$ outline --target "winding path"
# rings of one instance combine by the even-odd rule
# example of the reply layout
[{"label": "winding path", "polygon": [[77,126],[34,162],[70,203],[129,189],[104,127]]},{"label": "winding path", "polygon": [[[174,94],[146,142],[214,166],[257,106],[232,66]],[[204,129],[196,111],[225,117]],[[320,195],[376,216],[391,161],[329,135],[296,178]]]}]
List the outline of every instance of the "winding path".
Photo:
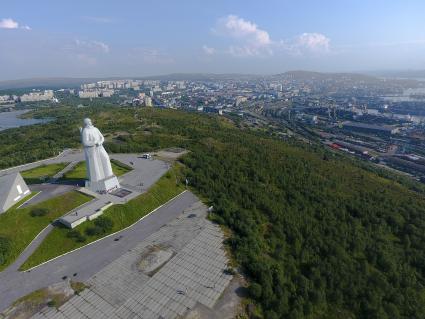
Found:
[{"label": "winding path", "polygon": [[[15,272],[19,270],[19,268],[32,254],[42,242],[45,238],[51,231],[55,227],[51,224],[50,224],[42,230],[25,249],[15,261],[5,270],[1,273],[0,274],[0,278],[3,273]],[[1,279],[0,282],[1,284]]]}]

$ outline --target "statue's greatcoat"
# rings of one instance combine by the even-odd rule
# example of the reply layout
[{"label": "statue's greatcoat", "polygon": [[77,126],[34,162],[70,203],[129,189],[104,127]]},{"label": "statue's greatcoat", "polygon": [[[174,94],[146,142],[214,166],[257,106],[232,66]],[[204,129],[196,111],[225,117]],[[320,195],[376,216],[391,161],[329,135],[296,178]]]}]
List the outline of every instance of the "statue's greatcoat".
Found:
[{"label": "statue's greatcoat", "polygon": [[82,129],[81,134],[82,143],[84,147],[84,150],[87,168],[87,177],[90,182],[96,182],[112,176],[113,176],[112,168],[109,157],[105,150],[103,146],[104,138],[100,131],[90,123],[92,122],[87,119],[85,122],[85,127]]}]

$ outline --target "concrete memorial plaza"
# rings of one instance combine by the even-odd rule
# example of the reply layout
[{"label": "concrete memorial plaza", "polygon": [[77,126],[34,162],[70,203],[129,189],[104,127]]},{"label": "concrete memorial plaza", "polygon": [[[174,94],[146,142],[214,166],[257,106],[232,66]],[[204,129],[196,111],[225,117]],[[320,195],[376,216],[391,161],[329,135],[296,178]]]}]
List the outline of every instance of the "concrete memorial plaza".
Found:
[{"label": "concrete memorial plaza", "polygon": [[[211,310],[233,277],[226,272],[228,261],[222,246],[223,236],[218,226],[214,225],[206,219],[207,209],[192,192],[185,191],[130,227],[25,272],[18,271],[20,265],[30,256],[53,227],[49,225],[24,251],[14,263],[0,274],[0,311],[4,310],[19,298],[34,291],[68,279],[87,283],[89,287],[57,309],[46,307],[33,318],[179,318],[200,305]],[[133,168],[133,170],[119,177],[122,188],[131,191],[129,195],[122,197],[111,195],[96,195],[93,200],[78,208],[78,214],[90,213],[100,208],[111,200],[115,203],[124,202],[144,192],[162,176],[170,167],[169,163],[159,160],[142,159],[137,154],[112,154],[111,157]],[[70,163],[62,172],[57,173],[56,179],[84,159],[81,151],[67,150],[55,158],[1,171],[0,175],[26,170],[42,165],[64,162]],[[73,187],[57,184],[30,185],[42,192],[30,200],[26,205],[69,191]],[[70,212],[65,216],[71,216],[76,212]]]},{"label": "concrete memorial plaza", "polygon": [[[227,259],[222,246],[223,236],[218,226],[214,225],[206,219],[207,208],[194,198],[193,202],[176,218],[155,232],[118,258],[93,275],[85,282],[89,287],[57,309],[47,307],[32,317],[37,319],[46,318],[180,318],[192,309],[199,303],[212,309],[215,304],[233,277],[226,273]],[[145,258],[149,258],[149,252],[170,251],[165,260],[152,258],[154,264],[150,273],[144,272],[141,266]]]},{"label": "concrete memorial plaza", "polygon": [[[140,154],[112,154],[111,158],[129,166],[133,169],[119,178],[121,184],[121,188],[127,191],[127,195],[123,197],[110,194],[99,194],[91,191],[85,188],[80,188],[76,185],[73,187],[95,198],[93,200],[61,217],[59,220],[68,227],[72,228],[96,215],[105,208],[113,204],[123,204],[144,192],[162,176],[170,167],[168,163],[158,160],[150,160],[141,158]],[[69,163],[64,169],[53,177],[53,182],[61,177],[67,172],[73,169],[78,162],[84,161],[84,153],[78,150],[66,150],[62,154],[55,158],[0,171],[0,176],[16,172],[28,170],[42,165],[46,165],[58,163]],[[73,186],[50,183],[48,184],[31,185],[29,189],[42,192],[27,202],[23,205],[31,205],[59,194],[72,189]]]}]

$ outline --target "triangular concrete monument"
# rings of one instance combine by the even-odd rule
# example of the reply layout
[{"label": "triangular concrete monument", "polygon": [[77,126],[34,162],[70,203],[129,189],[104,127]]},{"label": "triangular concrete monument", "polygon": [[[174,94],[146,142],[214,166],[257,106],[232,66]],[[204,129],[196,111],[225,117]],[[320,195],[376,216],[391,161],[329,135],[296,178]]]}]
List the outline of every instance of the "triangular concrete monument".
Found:
[{"label": "triangular concrete monument", "polygon": [[11,173],[11,174],[0,176],[0,213],[3,213],[22,199],[30,193],[30,191],[27,185],[22,177],[20,173]]}]

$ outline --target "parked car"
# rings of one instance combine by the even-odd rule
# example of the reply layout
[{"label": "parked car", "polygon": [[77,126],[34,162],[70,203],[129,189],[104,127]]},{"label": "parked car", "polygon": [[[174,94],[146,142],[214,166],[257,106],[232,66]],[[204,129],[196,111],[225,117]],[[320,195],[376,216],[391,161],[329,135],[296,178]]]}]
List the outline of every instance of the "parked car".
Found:
[{"label": "parked car", "polygon": [[142,155],[141,158],[146,159],[151,159],[152,157],[152,155],[148,153],[146,153]]}]

